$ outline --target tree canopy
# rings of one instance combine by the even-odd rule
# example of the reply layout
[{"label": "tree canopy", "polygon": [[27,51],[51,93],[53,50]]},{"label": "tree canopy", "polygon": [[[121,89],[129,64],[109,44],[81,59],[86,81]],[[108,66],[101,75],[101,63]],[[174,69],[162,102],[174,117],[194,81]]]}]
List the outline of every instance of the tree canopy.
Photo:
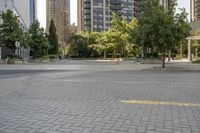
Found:
[{"label": "tree canopy", "polygon": [[183,39],[184,40],[187,35],[189,35],[190,27],[187,21],[187,15],[184,9],[181,10],[182,12],[178,14],[175,14],[175,1],[174,1],[169,5],[168,9],[166,9],[161,5],[160,4],[159,0],[143,0],[141,5],[142,13],[140,18],[139,18],[137,27],[136,27],[133,35],[134,41],[137,44],[141,47],[146,47],[158,50],[162,55],[163,57],[163,67],[165,67],[165,56],[166,52],[170,50],[180,43]]},{"label": "tree canopy", "polygon": [[47,36],[44,32],[44,29],[42,28],[40,28],[40,23],[37,21],[35,21],[30,27],[29,32],[28,30],[29,36],[29,45],[31,49],[33,56],[41,56],[47,54],[49,49],[52,48],[50,44],[49,43]]},{"label": "tree canopy", "polygon": [[49,53],[54,54],[58,54],[59,50],[59,46],[58,37],[55,24],[53,20],[51,20],[50,27],[49,28],[49,32],[48,39],[51,46],[50,50],[49,48]]},{"label": "tree canopy", "polygon": [[3,21],[1,25],[0,26],[0,45],[3,47],[7,47],[13,49],[15,48],[15,42],[18,41],[22,44],[23,44],[24,38],[24,34],[22,28],[21,28],[19,23],[18,21],[18,17],[14,15],[12,11],[10,10],[5,11],[7,12],[3,12],[0,14],[0,18],[1,17]]}]

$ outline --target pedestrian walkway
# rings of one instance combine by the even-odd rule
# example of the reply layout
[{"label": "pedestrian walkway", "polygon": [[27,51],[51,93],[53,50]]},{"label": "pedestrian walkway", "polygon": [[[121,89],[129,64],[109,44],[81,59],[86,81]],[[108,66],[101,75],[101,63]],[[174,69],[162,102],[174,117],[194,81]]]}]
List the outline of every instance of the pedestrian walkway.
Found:
[{"label": "pedestrian walkway", "polygon": [[[178,72],[170,71],[153,71],[154,65],[132,64],[134,63],[114,64],[97,62],[95,63],[76,61],[58,64],[16,65],[6,65],[0,66],[0,75],[0,133],[200,133],[200,91],[199,87],[200,81],[200,74],[195,72],[188,72],[182,71]],[[192,64],[185,64],[187,68],[198,67]],[[174,64],[168,64],[167,67],[174,67]],[[18,74],[22,70],[26,70],[24,73]],[[13,74],[8,74],[11,69]]]}]

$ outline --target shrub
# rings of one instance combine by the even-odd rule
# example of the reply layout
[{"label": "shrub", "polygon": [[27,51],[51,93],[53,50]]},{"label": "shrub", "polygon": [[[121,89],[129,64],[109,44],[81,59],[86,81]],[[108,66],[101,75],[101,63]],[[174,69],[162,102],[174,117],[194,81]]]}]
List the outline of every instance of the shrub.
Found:
[{"label": "shrub", "polygon": [[52,59],[59,59],[59,56],[57,55],[49,55],[49,58]]},{"label": "shrub", "polygon": [[148,58],[159,58],[159,53],[158,52],[154,52],[152,53],[147,53],[146,56]]},{"label": "shrub", "polygon": [[59,59],[59,56],[57,55],[53,55],[52,53],[52,55],[38,56],[34,56],[33,59],[40,60],[48,60],[55,59]]},{"label": "shrub", "polygon": [[8,55],[7,58],[10,59],[17,59],[17,55],[13,54],[12,55]]},{"label": "shrub", "polygon": [[194,61],[191,63],[200,64],[200,60],[195,60],[197,61]]},{"label": "shrub", "polygon": [[40,60],[49,60],[49,56],[47,55],[43,56],[34,56],[33,59]]}]

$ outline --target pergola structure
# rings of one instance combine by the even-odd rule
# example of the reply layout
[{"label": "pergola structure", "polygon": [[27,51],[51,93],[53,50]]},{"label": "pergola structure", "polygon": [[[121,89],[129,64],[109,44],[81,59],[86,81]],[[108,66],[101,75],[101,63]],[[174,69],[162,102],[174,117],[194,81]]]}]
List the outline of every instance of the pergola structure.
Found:
[{"label": "pergola structure", "polygon": [[191,40],[200,40],[200,36],[189,36],[186,38],[188,41],[188,60],[191,61],[192,61],[192,57],[191,48]]}]

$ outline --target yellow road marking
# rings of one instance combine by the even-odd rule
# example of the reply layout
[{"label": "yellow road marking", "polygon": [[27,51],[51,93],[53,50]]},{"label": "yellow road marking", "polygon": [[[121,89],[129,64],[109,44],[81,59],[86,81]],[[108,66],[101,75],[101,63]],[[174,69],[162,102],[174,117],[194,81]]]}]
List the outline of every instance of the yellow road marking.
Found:
[{"label": "yellow road marking", "polygon": [[168,105],[183,106],[196,107],[200,107],[200,104],[188,103],[173,102],[169,102],[155,101],[150,101],[136,100],[122,100],[121,103],[132,104],[136,104],[151,105]]}]

